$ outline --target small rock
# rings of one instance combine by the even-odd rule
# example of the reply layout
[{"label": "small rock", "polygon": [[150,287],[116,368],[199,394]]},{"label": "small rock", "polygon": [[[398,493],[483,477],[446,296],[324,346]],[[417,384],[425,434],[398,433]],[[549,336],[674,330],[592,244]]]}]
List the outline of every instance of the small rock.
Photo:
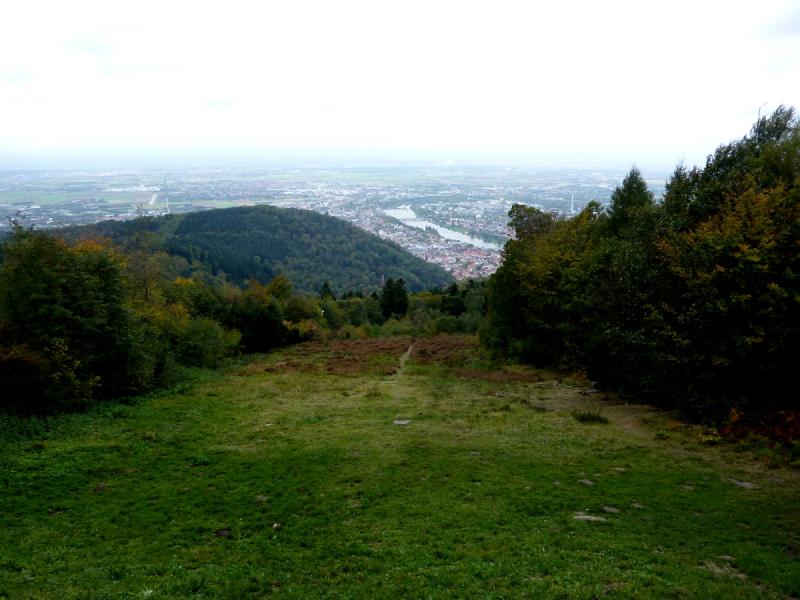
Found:
[{"label": "small rock", "polygon": [[481,453],[478,451],[470,451],[470,456],[480,456]]},{"label": "small rock", "polygon": [[627,471],[626,470],[626,469],[621,467],[615,467],[610,470],[620,473]]},{"label": "small rock", "polygon": [[602,510],[603,510],[608,513],[619,513],[620,511],[619,509],[611,506],[602,506]]},{"label": "small rock", "polygon": [[264,503],[267,502],[268,498],[266,495],[258,495],[256,498],[256,502],[260,503]]},{"label": "small rock", "polygon": [[217,537],[228,538],[231,536],[231,530],[226,528],[227,529],[221,529],[216,531],[215,534]]},{"label": "small rock", "polygon": [[282,523],[277,522],[273,524],[272,527],[274,530],[278,530],[282,528],[283,527]]},{"label": "small rock", "polygon": [[738,480],[734,479],[729,480],[733,483],[738,487],[745,489],[755,489],[759,486],[750,482]]},{"label": "small rock", "polygon": [[410,419],[395,419],[393,422],[394,425],[398,425],[403,426],[409,425],[411,421]]},{"label": "small rock", "polygon": [[728,555],[720,555],[718,558],[725,561],[729,561],[729,562],[734,560],[736,559],[732,556]]},{"label": "small rock", "polygon": [[553,484],[557,486],[560,486],[562,484],[561,481],[554,481]]},{"label": "small rock", "polygon": [[576,513],[573,515],[573,519],[581,521],[592,522],[605,522],[608,520],[603,517],[599,517],[582,513]]},{"label": "small rock", "polygon": [[686,491],[692,491],[695,489],[693,485],[686,484],[682,484],[680,488]]},{"label": "small rock", "polygon": [[630,505],[634,508],[640,509],[644,509],[645,507],[645,506],[637,502],[634,502]]},{"label": "small rock", "polygon": [[591,480],[587,479],[582,479],[578,482],[584,485],[591,486],[595,485],[595,482]]},{"label": "small rock", "polygon": [[704,568],[719,576],[726,576],[742,580],[747,579],[747,576],[743,573],[727,565],[720,566],[710,561],[705,561]]},{"label": "small rock", "polygon": [[775,476],[770,476],[769,479],[770,481],[779,485],[785,485],[786,481],[783,479],[779,477]]}]

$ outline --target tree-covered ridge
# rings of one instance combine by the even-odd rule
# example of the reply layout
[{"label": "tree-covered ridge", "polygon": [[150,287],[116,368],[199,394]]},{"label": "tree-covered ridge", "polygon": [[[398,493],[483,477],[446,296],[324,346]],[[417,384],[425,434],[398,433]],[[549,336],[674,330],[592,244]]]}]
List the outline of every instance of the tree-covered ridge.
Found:
[{"label": "tree-covered ridge", "polygon": [[125,222],[107,222],[66,231],[67,238],[106,236],[119,246],[128,246],[142,238],[142,234],[150,234],[150,242],[171,254],[202,263],[214,274],[224,273],[227,278],[240,284],[252,278],[266,283],[279,274],[287,276],[298,291],[315,292],[327,281],[337,294],[350,290],[372,291],[380,287],[384,278],[403,279],[411,292],[447,284],[453,278],[443,269],[413,256],[395,244],[363,231],[339,219],[305,210],[258,206],[214,210]]},{"label": "tree-covered ridge", "polygon": [[738,420],[743,415],[759,415],[798,410],[795,370],[800,358],[800,126],[792,109],[780,108],[771,117],[760,119],[747,137],[717,149],[702,169],[678,167],[668,183],[664,198],[656,204],[636,168],[615,191],[607,211],[594,202],[574,219],[556,222],[532,208],[516,206],[509,215],[517,236],[505,246],[504,263],[490,281],[489,323],[483,339],[496,350],[527,360],[587,369],[589,376],[602,384],[663,406],[676,407],[697,415]]}]

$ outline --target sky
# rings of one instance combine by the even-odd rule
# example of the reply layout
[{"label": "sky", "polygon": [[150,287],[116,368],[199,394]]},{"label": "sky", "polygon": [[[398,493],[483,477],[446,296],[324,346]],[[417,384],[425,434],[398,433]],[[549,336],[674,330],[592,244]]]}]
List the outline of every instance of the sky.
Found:
[{"label": "sky", "polygon": [[759,111],[766,114],[781,104],[800,106],[800,0],[585,0],[523,1],[375,0],[152,1],[148,0],[60,1],[28,0],[5,5],[0,25],[0,168],[12,158],[52,155],[96,156],[152,153],[166,156],[327,155],[499,161],[503,160],[699,164],[718,145],[747,134]]}]

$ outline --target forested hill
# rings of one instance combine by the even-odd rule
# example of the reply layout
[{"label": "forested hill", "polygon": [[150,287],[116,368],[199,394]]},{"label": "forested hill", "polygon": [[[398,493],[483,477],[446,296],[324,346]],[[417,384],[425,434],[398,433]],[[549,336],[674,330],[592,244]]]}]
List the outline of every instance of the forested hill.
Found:
[{"label": "forested hill", "polygon": [[224,272],[229,279],[240,283],[252,278],[265,282],[280,273],[288,276],[297,291],[317,292],[326,280],[337,293],[349,290],[372,290],[381,285],[381,276],[404,279],[409,289],[415,291],[443,285],[453,280],[444,269],[413,256],[394,243],[381,239],[339,219],[306,210],[259,206],[213,210],[154,218],[150,217],[124,222],[109,221],[64,231],[66,237],[73,238],[101,236],[109,238],[118,245],[129,246],[145,239],[171,254],[182,256],[190,261],[201,261],[215,273]]}]

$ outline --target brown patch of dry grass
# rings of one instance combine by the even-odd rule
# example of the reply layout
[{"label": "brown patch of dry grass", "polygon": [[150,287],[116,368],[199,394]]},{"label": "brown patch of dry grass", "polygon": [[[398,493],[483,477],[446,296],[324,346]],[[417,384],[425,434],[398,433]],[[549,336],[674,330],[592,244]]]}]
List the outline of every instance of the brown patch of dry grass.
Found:
[{"label": "brown patch of dry grass", "polygon": [[325,370],[329,373],[339,375],[393,375],[399,367],[400,356],[407,350],[413,340],[407,337],[402,338],[343,340],[332,342],[329,346],[330,356],[326,359]]},{"label": "brown patch of dry grass", "polygon": [[[338,340],[327,342],[311,342],[300,344],[281,353],[279,360],[259,366],[260,372],[276,373],[297,372],[351,376],[377,375],[381,376],[394,374],[398,368],[400,356],[406,351],[413,341],[410,337],[346,340]],[[243,371],[244,376],[253,373]]]},{"label": "brown patch of dry grass", "polygon": [[472,336],[440,335],[419,340],[415,344],[410,359],[420,364],[440,364],[447,365],[462,364],[475,356],[479,348],[477,339]]},{"label": "brown patch of dry grass", "polygon": [[480,348],[477,338],[473,336],[440,335],[419,340],[415,343],[411,358],[415,362],[423,365],[438,364],[449,368],[455,376],[466,379],[482,380],[497,383],[521,382],[535,383],[551,377],[543,377],[539,371],[529,367],[518,365],[499,365],[483,366],[486,362],[485,351]]}]

